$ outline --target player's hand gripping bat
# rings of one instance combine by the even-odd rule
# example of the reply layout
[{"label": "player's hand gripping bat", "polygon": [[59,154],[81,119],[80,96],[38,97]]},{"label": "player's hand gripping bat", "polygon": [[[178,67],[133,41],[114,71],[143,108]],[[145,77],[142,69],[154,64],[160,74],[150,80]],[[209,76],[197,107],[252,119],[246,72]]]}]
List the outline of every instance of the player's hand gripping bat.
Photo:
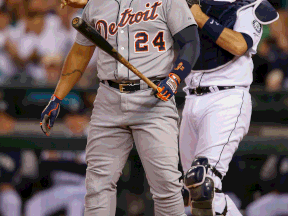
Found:
[{"label": "player's hand gripping bat", "polygon": [[98,32],[85,21],[81,18],[79,17],[75,17],[72,21],[72,26],[78,31],[100,48],[114,58],[125,66],[141,79],[150,86],[153,90],[158,91],[158,87],[149,79],[146,77],[140,72],[131,64],[119,53],[113,48],[111,44],[104,39]]}]

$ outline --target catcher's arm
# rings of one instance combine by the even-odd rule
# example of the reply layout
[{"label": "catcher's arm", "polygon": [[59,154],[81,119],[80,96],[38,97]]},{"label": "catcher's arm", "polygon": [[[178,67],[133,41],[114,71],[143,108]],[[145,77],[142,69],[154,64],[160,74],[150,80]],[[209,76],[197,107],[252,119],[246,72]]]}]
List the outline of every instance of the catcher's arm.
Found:
[{"label": "catcher's arm", "polygon": [[212,24],[209,27],[209,31],[210,29],[215,32],[213,36],[217,45],[234,55],[239,56],[243,55],[247,50],[249,48],[253,45],[253,41],[252,40],[248,35],[242,34],[240,32],[234,31],[228,28],[224,28],[223,26],[222,30],[219,25],[215,26],[217,28],[213,29],[213,24],[216,25],[212,21],[209,16],[202,12],[200,2],[200,0],[186,0],[187,3],[200,29],[201,28],[202,29],[204,25],[209,26],[207,24]]},{"label": "catcher's arm", "polygon": [[[239,56],[243,55],[247,50],[248,48],[247,42],[241,33],[228,28],[226,28],[217,23],[204,13],[203,13],[199,4],[194,3],[191,7],[190,9],[200,29],[207,31],[205,32],[211,33],[208,31],[213,31],[212,35],[217,45],[234,55]],[[248,43],[252,42],[253,45],[252,39],[250,37],[250,41]],[[197,0],[186,0],[192,2]],[[187,1],[188,5],[190,4]]]},{"label": "catcher's arm", "polygon": [[213,19],[206,15],[201,9],[200,4],[198,0],[186,0],[189,7],[199,27],[200,28],[208,33],[208,35],[211,35],[213,40],[215,41],[217,45],[226,50],[232,54],[236,56],[240,56],[244,54],[253,44],[251,37],[246,34],[241,33],[228,28],[226,28],[218,23]]}]

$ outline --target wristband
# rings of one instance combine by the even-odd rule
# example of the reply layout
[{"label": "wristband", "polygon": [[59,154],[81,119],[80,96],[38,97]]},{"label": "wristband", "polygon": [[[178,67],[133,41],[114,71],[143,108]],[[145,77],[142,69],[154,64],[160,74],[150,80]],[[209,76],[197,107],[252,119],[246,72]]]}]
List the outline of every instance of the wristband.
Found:
[{"label": "wristband", "polygon": [[247,44],[247,50],[249,50],[253,45],[253,41],[251,37],[247,34],[246,33],[242,33],[240,32],[245,40]]},{"label": "wristband", "polygon": [[53,101],[57,103],[61,103],[62,99],[61,99],[54,94],[53,94],[50,100]]},{"label": "wristband", "polygon": [[202,32],[203,30],[206,34],[207,35],[208,35],[215,43],[224,29],[225,27],[212,18],[210,17],[207,21],[202,28]]},{"label": "wristband", "polygon": [[190,63],[184,60],[176,60],[175,64],[174,65],[174,69],[170,72],[173,73],[179,76],[181,82],[182,81],[188,76],[188,75],[191,71],[191,67]]}]

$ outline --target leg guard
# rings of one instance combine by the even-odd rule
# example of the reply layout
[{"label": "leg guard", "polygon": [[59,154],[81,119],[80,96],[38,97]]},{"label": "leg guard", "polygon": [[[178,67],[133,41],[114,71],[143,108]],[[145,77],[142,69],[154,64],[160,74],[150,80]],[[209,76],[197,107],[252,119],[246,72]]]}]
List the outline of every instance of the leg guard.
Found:
[{"label": "leg guard", "polygon": [[214,207],[214,202],[213,204],[215,192],[223,192],[214,187],[214,181],[212,176],[208,174],[209,169],[217,176],[222,180],[222,175],[213,167],[209,163],[208,159],[204,157],[198,157],[192,162],[192,166],[187,172],[184,179],[184,183],[189,190],[190,196],[191,212],[193,216],[204,216],[202,215],[209,216],[222,215],[226,215],[227,211],[227,204],[223,213],[220,214],[215,212]]}]

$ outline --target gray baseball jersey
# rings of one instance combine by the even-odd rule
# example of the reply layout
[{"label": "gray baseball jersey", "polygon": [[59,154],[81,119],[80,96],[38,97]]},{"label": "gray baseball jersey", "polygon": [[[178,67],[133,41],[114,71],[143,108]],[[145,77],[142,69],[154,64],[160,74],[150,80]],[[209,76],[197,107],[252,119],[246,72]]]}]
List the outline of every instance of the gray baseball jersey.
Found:
[{"label": "gray baseball jersey", "polygon": [[[178,170],[178,122],[179,118],[173,97],[169,102],[163,102],[151,95],[151,89],[143,89],[127,94],[105,84],[100,83],[95,101],[89,129],[86,151],[87,170],[86,177],[85,216],[115,216],[116,202],[116,185],[134,142],[140,157],[150,186],[150,190],[153,195],[155,216],[184,216],[184,205],[181,193],[182,185],[179,181],[181,174]],[[173,48],[173,35],[185,28],[196,23],[185,0],[156,0],[152,1],[144,0],[90,0],[84,9],[82,18],[95,27],[110,44],[133,65],[148,78],[161,77],[166,77],[173,68],[174,53]],[[100,49],[96,49],[96,61],[98,72],[98,77],[102,80],[140,80],[137,76]],[[79,33],[75,38],[78,44],[86,46],[94,45]]]},{"label": "gray baseball jersey", "polygon": [[[163,1],[135,0],[90,0],[86,6],[81,17],[98,30],[105,39],[126,59],[148,78],[157,77],[165,77],[172,70],[174,57],[173,46],[173,40],[172,36],[186,27],[190,25],[196,24],[192,14],[189,9],[185,0],[167,0]],[[102,50],[97,49],[97,61],[98,77],[102,80],[135,80],[139,79],[137,76]],[[76,35],[76,42],[81,45],[90,46],[94,44],[79,33]]]}]

